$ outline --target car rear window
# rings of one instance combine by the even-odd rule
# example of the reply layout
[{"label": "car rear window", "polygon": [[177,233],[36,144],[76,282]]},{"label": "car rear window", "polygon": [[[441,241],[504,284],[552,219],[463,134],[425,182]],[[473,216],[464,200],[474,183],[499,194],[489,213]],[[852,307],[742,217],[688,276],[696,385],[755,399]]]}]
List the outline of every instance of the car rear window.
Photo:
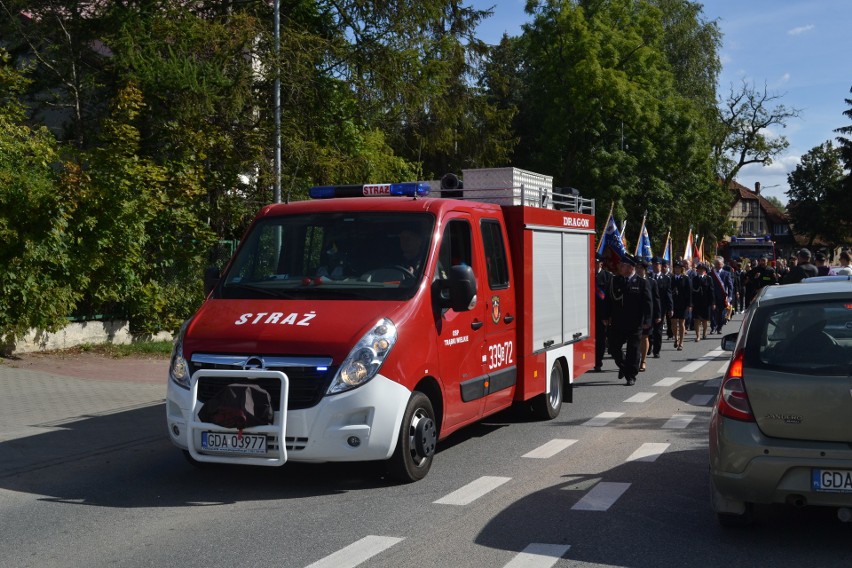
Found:
[{"label": "car rear window", "polygon": [[852,299],[846,301],[806,302],[767,307],[757,312],[750,326],[744,355],[748,365],[801,374],[848,376],[852,373]]}]

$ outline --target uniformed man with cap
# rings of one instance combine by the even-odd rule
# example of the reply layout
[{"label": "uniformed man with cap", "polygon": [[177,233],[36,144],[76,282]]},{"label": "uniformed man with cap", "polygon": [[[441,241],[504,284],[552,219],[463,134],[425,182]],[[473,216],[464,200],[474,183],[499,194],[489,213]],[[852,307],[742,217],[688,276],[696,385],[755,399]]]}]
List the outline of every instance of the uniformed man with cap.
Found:
[{"label": "uniformed man with cap", "polygon": [[[606,318],[609,328],[608,333],[609,351],[619,369],[619,379],[625,378],[628,386],[635,384],[641,359],[641,336],[643,329],[650,329],[653,310],[651,290],[646,279],[637,277],[635,273],[636,259],[629,254],[622,257],[619,267],[619,274],[612,278],[605,298]],[[626,344],[626,353],[622,350]]]},{"label": "uniformed man with cap", "polygon": [[671,317],[673,313],[673,302],[671,284],[671,276],[668,271],[668,260],[655,258],[652,259],[653,271],[651,277],[656,281],[660,298],[662,316],[660,322],[654,322],[651,337],[651,348],[653,357],[658,358],[661,349],[662,339],[662,331],[665,323],[667,331],[667,338],[670,339],[674,336],[671,321]]},{"label": "uniformed man with cap", "polygon": [[811,253],[809,249],[804,248],[797,251],[797,262],[795,266],[790,269],[781,284],[786,284],[797,283],[807,278],[819,276],[817,267],[811,264]]},{"label": "uniformed man with cap", "polygon": [[595,280],[596,284],[595,319],[595,363],[594,372],[600,372],[602,369],[603,359],[605,352],[607,335],[605,298],[609,290],[611,280],[613,276],[603,265],[603,255],[596,254]]}]

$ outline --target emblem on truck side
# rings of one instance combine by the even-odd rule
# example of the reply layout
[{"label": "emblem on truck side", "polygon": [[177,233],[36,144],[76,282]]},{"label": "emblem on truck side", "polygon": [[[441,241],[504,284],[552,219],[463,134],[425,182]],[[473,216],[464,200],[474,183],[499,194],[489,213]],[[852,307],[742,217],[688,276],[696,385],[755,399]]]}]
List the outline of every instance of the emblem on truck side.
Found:
[{"label": "emblem on truck side", "polygon": [[500,304],[500,300],[499,296],[494,295],[491,299],[491,314],[492,320],[495,324],[499,323],[501,313]]}]

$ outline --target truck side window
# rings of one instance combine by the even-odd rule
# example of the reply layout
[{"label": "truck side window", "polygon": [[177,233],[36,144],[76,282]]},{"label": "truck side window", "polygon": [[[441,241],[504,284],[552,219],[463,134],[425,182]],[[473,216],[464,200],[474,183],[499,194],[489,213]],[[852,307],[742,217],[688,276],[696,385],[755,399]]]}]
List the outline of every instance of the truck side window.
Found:
[{"label": "truck side window", "polygon": [[473,268],[471,240],[471,231],[469,223],[463,220],[452,220],[447,224],[442,237],[441,247],[439,253],[437,278],[447,278],[446,273],[450,266],[465,264]]},{"label": "truck side window", "polygon": [[497,220],[484,219],[481,223],[481,229],[485,253],[489,287],[493,289],[507,288],[509,284],[509,276],[505,246],[502,234],[501,226]]}]

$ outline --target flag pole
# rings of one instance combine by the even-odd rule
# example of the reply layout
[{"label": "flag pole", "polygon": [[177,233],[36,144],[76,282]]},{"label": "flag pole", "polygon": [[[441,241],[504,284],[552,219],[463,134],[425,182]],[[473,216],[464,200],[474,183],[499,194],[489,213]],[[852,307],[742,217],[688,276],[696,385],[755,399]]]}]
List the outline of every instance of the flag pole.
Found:
[{"label": "flag pole", "polygon": [[647,212],[643,213],[643,218],[639,233],[639,235],[635,249],[634,256],[638,256],[640,251],[639,251],[643,238],[645,226]]}]

